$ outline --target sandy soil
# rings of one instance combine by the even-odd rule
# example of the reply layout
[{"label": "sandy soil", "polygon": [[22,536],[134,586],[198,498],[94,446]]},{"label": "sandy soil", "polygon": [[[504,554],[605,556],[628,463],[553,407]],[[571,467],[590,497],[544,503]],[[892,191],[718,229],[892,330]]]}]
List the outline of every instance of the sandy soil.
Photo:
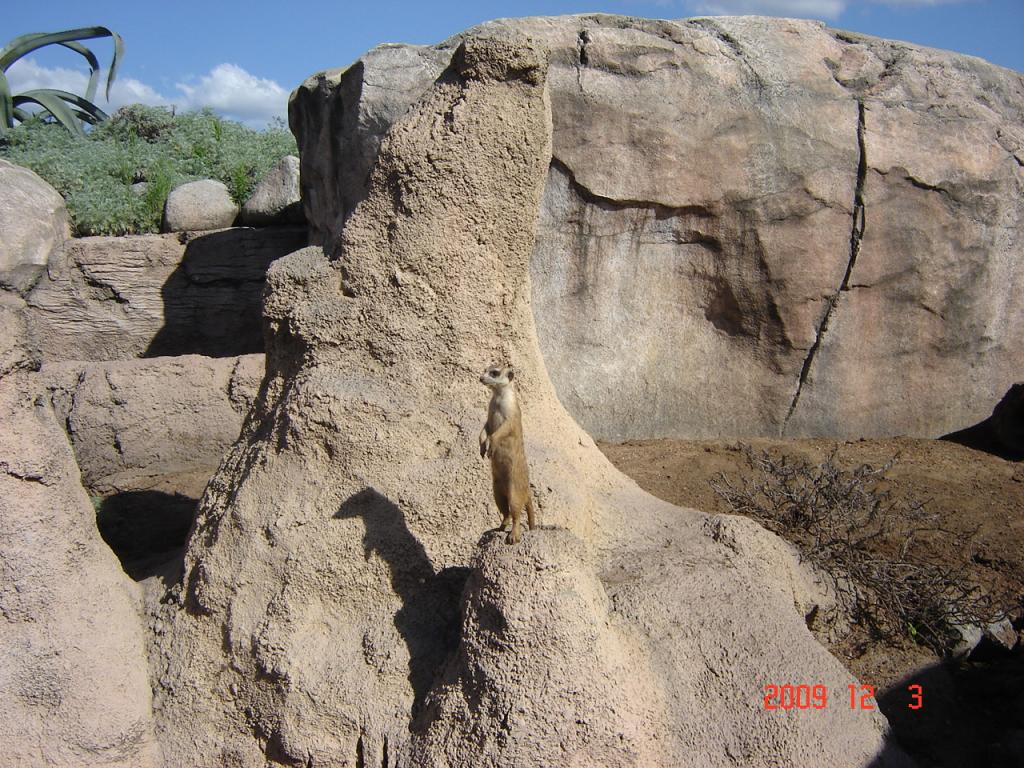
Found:
[{"label": "sandy soil", "polygon": [[[841,441],[818,439],[741,441],[755,449],[783,453],[818,464],[836,450],[836,462],[845,469],[868,463],[877,468],[896,456],[898,461],[887,473],[887,489],[895,500],[922,501],[951,535],[934,535],[921,543],[922,554],[938,562],[963,565],[973,580],[1016,604],[1015,626],[1020,631],[1024,592],[1024,464],[947,441],[895,438],[878,440]],[[1021,643],[1013,654],[982,648],[970,660],[953,663],[906,638],[896,642],[868,641],[852,646],[848,643],[830,648],[855,676],[878,691],[877,698],[901,744],[924,766],[1020,766],[1024,755],[1024,650]],[[658,440],[599,445],[616,466],[650,493],[673,503],[710,512],[731,513],[729,506],[712,490],[711,481],[722,473],[735,482],[749,472],[740,441],[690,441]],[[921,708],[911,711],[908,685],[920,684],[926,698]],[[955,534],[975,532],[966,548],[955,544]]]}]

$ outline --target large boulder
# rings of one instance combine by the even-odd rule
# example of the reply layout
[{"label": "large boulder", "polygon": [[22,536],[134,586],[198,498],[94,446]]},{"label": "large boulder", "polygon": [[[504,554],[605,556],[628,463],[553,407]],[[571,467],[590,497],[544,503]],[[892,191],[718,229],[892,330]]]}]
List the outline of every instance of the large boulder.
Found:
[{"label": "large boulder", "polygon": [[382,46],[346,69],[309,78],[292,96],[290,117],[303,157],[303,193],[314,241],[330,244],[362,195],[381,135],[443,73],[448,53],[467,35],[525,32],[549,48],[554,141],[531,266],[534,309],[541,346],[557,391],[570,412],[592,435],[612,439],[646,437],[942,435],[981,420],[1024,367],[1024,348],[1009,341],[1024,336],[1024,273],[1020,269],[1024,199],[1024,76],[966,56],[830,30],[817,22],[748,17],[663,21],[589,15],[492,21],[435,47]]},{"label": "large boulder", "polygon": [[227,188],[222,182],[210,179],[204,179],[179,185],[169,193],[165,206],[163,221],[163,232],[203,231],[216,230],[232,226],[240,210],[238,205],[233,201]]},{"label": "large boulder", "polygon": [[51,255],[71,234],[70,221],[63,198],[57,191],[31,170],[0,159],[0,232],[4,233],[0,241],[0,283],[21,285],[40,271],[40,267],[45,266]]},{"label": "large boulder", "polygon": [[44,362],[71,360],[105,361],[143,356],[194,354],[222,357],[263,351],[260,304],[267,267],[276,259],[306,244],[306,231],[302,226],[260,229],[239,228],[204,234],[80,238],[69,243],[28,296],[27,320],[31,341]]},{"label": "large boulder", "polygon": [[161,476],[203,471],[207,477],[212,475],[228,447],[237,439],[246,413],[255,399],[263,374],[263,356],[257,354],[228,358],[210,358],[194,355],[93,363],[70,362],[44,365],[40,373],[51,393],[55,408],[72,444],[84,485],[91,491],[101,495],[146,487]]},{"label": "large boulder", "polygon": [[[266,380],[243,431],[207,488],[189,547],[182,586],[161,605],[153,658],[159,736],[169,765],[526,765],[900,765],[900,754],[885,744],[885,721],[877,711],[851,711],[836,700],[854,681],[811,635],[803,617],[816,596],[793,553],[754,523],[713,518],[655,500],[614,470],[560,404],[541,357],[531,305],[529,264],[552,151],[546,51],[519,38],[470,36],[454,51],[448,70],[383,137],[365,197],[347,219],[331,260],[316,246],[281,258],[269,271],[264,308],[268,337]],[[538,507],[544,523],[515,548],[479,535],[497,523],[488,470],[476,447],[488,396],[476,377],[491,359],[508,360],[516,367]],[[827,712],[766,711],[762,702],[769,682],[826,684],[833,698]],[[461,624],[451,609],[466,581]]]},{"label": "large boulder", "polygon": [[289,155],[281,159],[259,182],[242,208],[240,215],[240,224],[247,226],[265,226],[275,224],[300,224],[304,222],[300,193],[300,162],[298,157]]},{"label": "large boulder", "polygon": [[136,590],[98,534],[93,506],[81,483],[72,451],[33,374],[20,373],[0,379],[0,557],[0,727],[4,764],[20,766],[139,768],[164,765],[154,737],[146,647]]}]

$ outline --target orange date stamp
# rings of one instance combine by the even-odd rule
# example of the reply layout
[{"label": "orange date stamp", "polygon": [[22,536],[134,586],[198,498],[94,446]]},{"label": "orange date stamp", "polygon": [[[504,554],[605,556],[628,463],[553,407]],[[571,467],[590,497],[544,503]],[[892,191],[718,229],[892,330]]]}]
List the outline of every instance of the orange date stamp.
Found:
[{"label": "orange date stamp", "polygon": [[[786,684],[781,685],[765,684],[764,689],[763,707],[767,710],[808,710],[812,709],[823,710],[829,706],[829,691],[826,685]],[[874,710],[878,708],[875,698],[875,687],[870,685],[860,685],[848,684],[846,696],[838,695],[849,709]],[[910,697],[907,707],[912,710],[922,710],[924,699],[924,693],[921,685],[913,684],[906,687]]]}]

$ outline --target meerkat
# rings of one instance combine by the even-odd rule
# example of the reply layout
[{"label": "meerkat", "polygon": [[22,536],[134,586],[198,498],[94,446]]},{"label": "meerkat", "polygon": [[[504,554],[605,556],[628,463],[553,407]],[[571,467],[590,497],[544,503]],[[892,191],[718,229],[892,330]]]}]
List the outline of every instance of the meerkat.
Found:
[{"label": "meerkat", "polygon": [[480,381],[492,391],[486,422],[479,435],[480,455],[491,460],[493,492],[502,520],[500,528],[504,529],[512,522],[506,541],[510,544],[517,543],[521,538],[520,518],[522,510],[526,508],[528,528],[535,528],[535,512],[530,488],[523,436],[521,412],[513,384],[514,372],[512,367],[491,366],[480,376]]}]

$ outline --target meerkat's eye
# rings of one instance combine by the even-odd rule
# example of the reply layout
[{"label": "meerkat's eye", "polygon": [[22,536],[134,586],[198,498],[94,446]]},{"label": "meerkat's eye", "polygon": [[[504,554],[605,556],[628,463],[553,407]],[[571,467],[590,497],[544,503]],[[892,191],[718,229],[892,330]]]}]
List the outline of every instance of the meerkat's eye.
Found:
[{"label": "meerkat's eye", "polygon": [[489,371],[489,375],[492,377],[497,377],[499,373],[497,369],[493,369]]}]

